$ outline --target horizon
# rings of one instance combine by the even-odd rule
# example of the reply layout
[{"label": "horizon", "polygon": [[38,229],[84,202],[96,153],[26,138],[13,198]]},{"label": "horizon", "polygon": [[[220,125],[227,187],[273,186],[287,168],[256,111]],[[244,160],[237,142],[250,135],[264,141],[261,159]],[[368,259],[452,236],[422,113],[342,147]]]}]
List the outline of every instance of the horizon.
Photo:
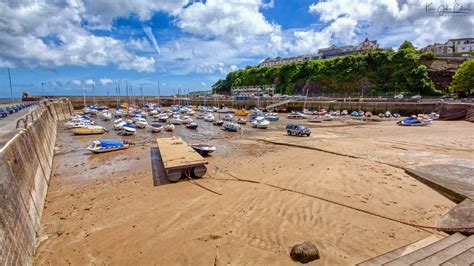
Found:
[{"label": "horizon", "polygon": [[430,10],[441,5],[453,5],[455,1],[402,1],[370,1],[365,3],[343,0],[323,1],[304,0],[296,1],[283,1],[237,0],[233,1],[213,0],[202,2],[175,1],[145,2],[138,1],[132,5],[125,1],[84,1],[72,3],[27,2],[23,1],[0,3],[4,13],[0,29],[2,36],[0,44],[0,98],[10,98],[8,68],[11,72],[13,97],[18,98],[26,89],[32,95],[48,95],[81,96],[83,84],[87,94],[91,95],[93,83],[97,95],[114,95],[118,82],[124,88],[126,82],[132,85],[135,93],[143,87],[143,94],[156,95],[159,86],[161,95],[171,95],[179,91],[197,91],[210,90],[212,85],[232,71],[256,65],[266,58],[294,56],[313,53],[332,44],[340,46],[357,44],[366,38],[377,41],[381,48],[396,48],[406,39],[419,48],[435,43],[445,43],[448,39],[471,37],[474,18],[471,13],[461,16],[436,12]]}]

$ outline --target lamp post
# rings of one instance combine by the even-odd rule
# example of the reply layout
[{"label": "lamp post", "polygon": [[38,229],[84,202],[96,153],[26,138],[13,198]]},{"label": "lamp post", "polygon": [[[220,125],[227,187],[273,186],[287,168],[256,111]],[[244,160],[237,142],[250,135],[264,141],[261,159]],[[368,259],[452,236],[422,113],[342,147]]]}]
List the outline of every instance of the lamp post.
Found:
[{"label": "lamp post", "polygon": [[11,77],[10,68],[8,68],[9,81],[11,96],[12,103],[14,103],[13,93],[12,86]]}]

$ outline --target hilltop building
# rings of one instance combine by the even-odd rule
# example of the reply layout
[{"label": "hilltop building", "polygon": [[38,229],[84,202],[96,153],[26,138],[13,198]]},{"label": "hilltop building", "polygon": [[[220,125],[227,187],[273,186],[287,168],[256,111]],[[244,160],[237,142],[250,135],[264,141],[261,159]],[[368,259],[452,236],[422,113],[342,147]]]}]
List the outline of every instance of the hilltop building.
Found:
[{"label": "hilltop building", "polygon": [[331,58],[337,56],[363,52],[369,50],[374,50],[378,48],[377,40],[370,41],[367,38],[356,46],[351,45],[339,47],[334,45],[326,48],[319,49],[317,53],[305,55],[284,58],[280,57],[274,58],[268,58],[258,65],[259,67],[274,66],[281,65],[289,63],[302,62],[310,60],[315,60],[326,59]]},{"label": "hilltop building", "polygon": [[455,53],[474,52],[474,38],[472,37],[466,37],[468,38],[448,39],[445,44],[440,43],[436,43],[427,46],[422,49],[425,52],[432,52],[439,55],[451,55]]}]

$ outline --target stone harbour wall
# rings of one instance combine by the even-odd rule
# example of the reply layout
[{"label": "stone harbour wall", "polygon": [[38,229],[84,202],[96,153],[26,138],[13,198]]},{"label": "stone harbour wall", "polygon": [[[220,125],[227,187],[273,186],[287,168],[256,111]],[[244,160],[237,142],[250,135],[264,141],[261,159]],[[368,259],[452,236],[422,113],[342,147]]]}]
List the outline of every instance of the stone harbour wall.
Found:
[{"label": "stone harbour wall", "polygon": [[70,101],[56,100],[51,102],[42,102],[31,118],[26,126],[20,120],[19,125],[24,127],[0,151],[0,265],[31,265],[35,247],[42,213],[48,188],[50,182],[57,128],[58,121],[68,118],[74,111]]}]

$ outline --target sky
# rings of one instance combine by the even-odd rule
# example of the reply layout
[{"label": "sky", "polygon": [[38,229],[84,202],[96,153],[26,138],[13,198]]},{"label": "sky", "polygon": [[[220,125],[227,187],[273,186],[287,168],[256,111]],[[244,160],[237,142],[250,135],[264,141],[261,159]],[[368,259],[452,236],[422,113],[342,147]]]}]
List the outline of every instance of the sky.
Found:
[{"label": "sky", "polygon": [[176,92],[209,90],[216,81],[232,71],[257,64],[267,57],[288,56],[315,53],[318,49],[332,45],[355,45],[367,37],[378,42],[382,48],[397,47],[405,40],[409,40],[419,47],[453,38],[474,37],[474,10],[463,16],[427,11],[427,6],[437,8],[441,6],[474,8],[474,3],[457,0],[430,0],[426,1],[404,0],[329,0],[325,1],[303,0],[209,0],[205,1],[167,0],[154,1],[150,0],[0,0],[0,98],[10,97],[8,69],[10,69],[14,97],[19,97],[25,89],[34,95],[81,95],[84,88],[86,95],[116,95],[116,87],[120,85],[122,96],[126,85],[132,86],[134,94],[140,94],[140,87],[145,95],[170,95]]}]

